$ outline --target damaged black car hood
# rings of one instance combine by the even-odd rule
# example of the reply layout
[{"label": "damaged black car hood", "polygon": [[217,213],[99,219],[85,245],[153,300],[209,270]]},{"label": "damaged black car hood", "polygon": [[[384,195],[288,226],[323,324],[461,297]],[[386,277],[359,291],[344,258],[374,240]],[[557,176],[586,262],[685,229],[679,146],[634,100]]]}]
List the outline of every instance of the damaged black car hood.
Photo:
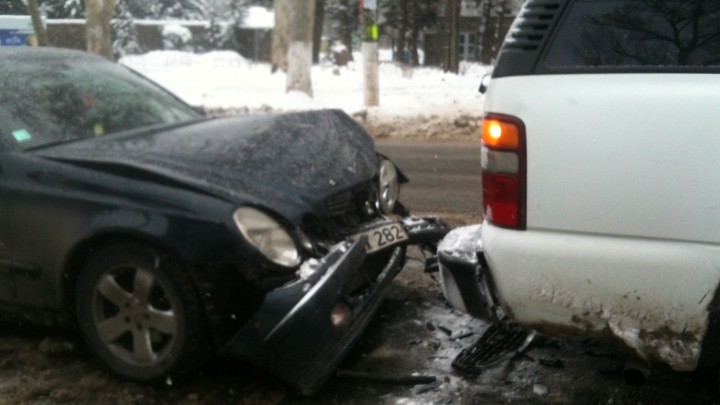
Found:
[{"label": "damaged black car hood", "polygon": [[75,164],[90,163],[96,170],[103,170],[103,165],[126,166],[171,179],[238,204],[251,204],[269,207],[298,225],[304,214],[324,209],[324,199],[371,179],[377,174],[377,158],[372,138],[344,112],[331,110],[276,115],[233,117],[210,119],[169,128],[149,128],[49,147],[31,152],[37,156]]}]

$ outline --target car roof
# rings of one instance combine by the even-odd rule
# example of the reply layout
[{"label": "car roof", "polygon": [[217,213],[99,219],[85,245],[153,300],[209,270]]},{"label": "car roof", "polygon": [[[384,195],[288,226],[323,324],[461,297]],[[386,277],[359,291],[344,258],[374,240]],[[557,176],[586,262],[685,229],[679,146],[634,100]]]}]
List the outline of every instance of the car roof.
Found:
[{"label": "car roof", "polygon": [[0,47],[0,60],[23,62],[38,62],[49,61],[76,60],[98,61],[103,60],[110,61],[102,57],[82,51],[61,48],[47,47]]}]

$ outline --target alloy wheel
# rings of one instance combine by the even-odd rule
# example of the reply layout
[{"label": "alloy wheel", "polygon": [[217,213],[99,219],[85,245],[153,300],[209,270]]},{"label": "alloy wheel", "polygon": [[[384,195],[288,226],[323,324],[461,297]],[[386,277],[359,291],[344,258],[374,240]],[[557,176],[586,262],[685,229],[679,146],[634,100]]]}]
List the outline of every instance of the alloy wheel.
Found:
[{"label": "alloy wheel", "polygon": [[111,268],[100,276],[94,288],[92,300],[92,317],[99,336],[110,352],[125,363],[138,366],[154,366],[165,358],[174,346],[178,332],[178,318],[175,309],[179,308],[178,297],[172,296],[171,291],[151,272],[141,267],[124,267]]}]

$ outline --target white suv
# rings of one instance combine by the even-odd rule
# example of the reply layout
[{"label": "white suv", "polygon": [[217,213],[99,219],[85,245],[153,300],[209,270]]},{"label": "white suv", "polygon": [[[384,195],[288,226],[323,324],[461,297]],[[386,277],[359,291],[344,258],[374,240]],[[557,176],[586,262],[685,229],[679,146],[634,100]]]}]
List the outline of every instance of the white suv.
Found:
[{"label": "white suv", "polygon": [[[720,271],[720,1],[694,0],[528,0],[513,25],[501,51],[487,93],[482,147],[484,225],[450,233],[439,253],[446,297],[453,305],[479,317],[490,316],[495,305],[515,321],[550,334],[590,336],[613,343],[650,362],[664,362],[678,370],[694,370],[710,325],[710,314],[718,310]],[[482,246],[472,240],[481,238]]]}]

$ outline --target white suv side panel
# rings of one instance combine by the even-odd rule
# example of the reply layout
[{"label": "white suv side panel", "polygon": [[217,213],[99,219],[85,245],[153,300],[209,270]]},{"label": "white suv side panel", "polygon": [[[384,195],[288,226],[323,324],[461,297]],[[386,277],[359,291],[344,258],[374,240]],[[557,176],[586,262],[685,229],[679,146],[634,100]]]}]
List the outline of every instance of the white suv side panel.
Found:
[{"label": "white suv side panel", "polygon": [[522,119],[526,128],[527,156],[527,231],[506,230],[485,223],[482,237],[485,254],[500,298],[516,320],[548,330],[612,336],[648,360],[666,362],[679,371],[695,369],[706,326],[707,310],[720,280],[720,74],[568,74],[559,76],[537,75],[493,79],[485,105],[486,112],[510,115]]},{"label": "white suv side panel", "polygon": [[505,309],[516,321],[551,333],[588,335],[606,339],[612,337],[650,361],[667,363],[677,370],[691,370],[696,367],[705,330],[708,306],[713,298],[720,274],[720,247],[690,243],[531,230],[524,232],[503,229],[484,222],[482,235],[485,257],[491,270],[497,293]]}]

